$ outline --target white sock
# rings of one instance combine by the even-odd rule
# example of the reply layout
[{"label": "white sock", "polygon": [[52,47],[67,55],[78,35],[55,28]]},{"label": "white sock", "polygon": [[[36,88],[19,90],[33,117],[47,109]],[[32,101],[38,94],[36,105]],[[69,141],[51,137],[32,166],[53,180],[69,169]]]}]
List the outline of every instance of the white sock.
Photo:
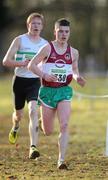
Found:
[{"label": "white sock", "polygon": [[12,127],[12,130],[15,132],[19,131],[19,127]]}]

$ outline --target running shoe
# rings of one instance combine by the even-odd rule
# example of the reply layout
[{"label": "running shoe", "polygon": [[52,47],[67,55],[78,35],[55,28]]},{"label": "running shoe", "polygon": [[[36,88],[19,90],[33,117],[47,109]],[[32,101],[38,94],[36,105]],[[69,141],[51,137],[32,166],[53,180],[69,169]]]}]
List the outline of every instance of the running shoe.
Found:
[{"label": "running shoe", "polygon": [[40,154],[36,147],[32,146],[34,147],[30,147],[29,158],[31,159],[35,159],[39,157],[40,155]]},{"label": "running shoe", "polygon": [[16,131],[15,132],[12,128],[11,131],[9,133],[9,141],[11,144],[15,144],[18,138],[18,130]]},{"label": "running shoe", "polygon": [[67,166],[64,161],[58,161],[58,163],[57,168],[60,169],[68,170]]}]

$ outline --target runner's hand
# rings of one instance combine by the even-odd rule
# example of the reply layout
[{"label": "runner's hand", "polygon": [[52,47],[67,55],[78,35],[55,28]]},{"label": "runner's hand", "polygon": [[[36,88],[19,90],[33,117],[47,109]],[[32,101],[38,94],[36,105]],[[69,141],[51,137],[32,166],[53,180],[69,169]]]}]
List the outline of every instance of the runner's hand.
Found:
[{"label": "runner's hand", "polygon": [[77,76],[77,83],[81,86],[83,87],[85,85],[86,81],[83,77],[79,76],[78,78]]},{"label": "runner's hand", "polygon": [[30,61],[31,60],[28,60],[20,62],[22,63],[21,66],[26,67]]},{"label": "runner's hand", "polygon": [[44,74],[43,80],[44,79],[49,82],[53,82],[57,81],[57,77],[54,75]]}]

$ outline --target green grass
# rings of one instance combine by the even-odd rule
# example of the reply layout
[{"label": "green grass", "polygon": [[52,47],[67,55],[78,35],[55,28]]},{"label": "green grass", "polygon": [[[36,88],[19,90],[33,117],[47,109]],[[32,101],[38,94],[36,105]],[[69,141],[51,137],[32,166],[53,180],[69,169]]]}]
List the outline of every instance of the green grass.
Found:
[{"label": "green grass", "polygon": [[[108,179],[108,157],[105,156],[105,147],[106,129],[106,125],[108,117],[108,99],[93,99],[78,97],[74,96],[72,103],[72,111],[69,126],[70,137],[68,151],[67,149],[66,161],[69,166],[69,171],[64,171],[57,170],[56,165],[58,155],[58,151],[57,142],[59,130],[57,119],[56,118],[54,133],[48,137],[44,136],[42,132],[40,132],[39,137],[39,149],[42,156],[36,161],[28,159],[29,147],[28,122],[27,108],[25,108],[25,114],[24,118],[21,123],[20,134],[17,145],[10,145],[8,142],[8,133],[12,125],[11,120],[11,116],[13,109],[12,105],[11,82],[11,77],[2,77],[0,81],[0,180],[4,179],[12,180],[16,179],[17,180],[44,180],[77,180],[81,179],[86,180],[91,180]],[[93,79],[88,78],[88,81],[85,88],[81,88],[73,82],[73,86],[75,91],[77,91],[88,94],[94,94],[99,95],[108,94],[108,83],[107,79],[101,78],[96,79],[92,78]]]}]

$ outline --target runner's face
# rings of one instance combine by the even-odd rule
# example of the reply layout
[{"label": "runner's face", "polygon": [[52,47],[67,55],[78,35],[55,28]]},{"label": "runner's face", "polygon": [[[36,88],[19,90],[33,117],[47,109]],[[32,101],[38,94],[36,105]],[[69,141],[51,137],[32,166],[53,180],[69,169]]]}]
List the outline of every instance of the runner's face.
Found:
[{"label": "runner's face", "polygon": [[56,40],[60,41],[58,42],[64,43],[68,41],[70,34],[70,27],[68,26],[59,26],[55,28],[55,32]]},{"label": "runner's face", "polygon": [[40,18],[36,17],[35,18],[34,17],[28,25],[27,23],[28,32],[33,35],[40,35],[40,31],[41,32],[43,27],[42,20]]}]

